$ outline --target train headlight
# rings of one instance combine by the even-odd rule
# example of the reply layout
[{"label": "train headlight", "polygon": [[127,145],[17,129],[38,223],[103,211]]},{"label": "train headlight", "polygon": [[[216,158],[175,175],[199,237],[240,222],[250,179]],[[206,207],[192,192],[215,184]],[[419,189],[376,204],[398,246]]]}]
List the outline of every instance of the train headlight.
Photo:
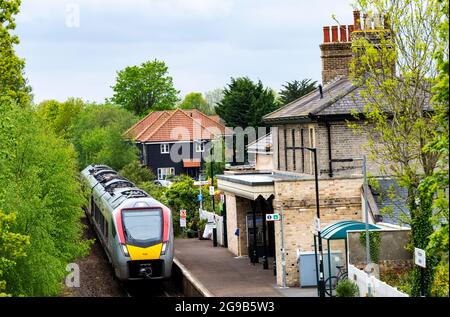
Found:
[{"label": "train headlight", "polygon": [[165,255],[167,248],[168,243],[163,243],[162,246],[161,255]]},{"label": "train headlight", "polygon": [[125,244],[121,244],[121,247],[123,252],[126,257],[129,257],[129,255],[127,247]]}]

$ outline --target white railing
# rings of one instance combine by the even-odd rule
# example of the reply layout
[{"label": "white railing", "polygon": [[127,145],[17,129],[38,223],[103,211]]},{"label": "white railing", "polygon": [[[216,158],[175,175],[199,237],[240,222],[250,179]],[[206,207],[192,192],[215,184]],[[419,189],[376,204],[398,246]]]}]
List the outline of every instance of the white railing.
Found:
[{"label": "white railing", "polygon": [[357,284],[361,298],[367,296],[368,292],[368,285],[370,280],[370,283],[372,292],[372,296],[377,297],[408,297],[408,295],[389,285],[373,276],[369,276],[366,272],[357,268],[351,264],[349,264],[348,274],[348,278]]},{"label": "white railing", "polygon": [[201,219],[205,219],[207,220],[207,224],[204,231],[203,238],[207,238],[212,239],[212,234],[214,225],[216,226],[217,230],[217,241],[219,245],[224,245],[223,236],[224,225],[222,216],[219,216],[214,213],[206,211],[207,210],[200,210],[199,214],[199,218]]}]

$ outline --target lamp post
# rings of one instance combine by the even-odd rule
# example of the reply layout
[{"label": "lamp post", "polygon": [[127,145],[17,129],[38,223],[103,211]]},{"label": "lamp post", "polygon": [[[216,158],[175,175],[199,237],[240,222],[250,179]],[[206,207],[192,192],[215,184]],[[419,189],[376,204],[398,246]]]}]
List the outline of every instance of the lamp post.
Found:
[{"label": "lamp post", "polygon": [[[213,142],[211,139],[210,160],[210,169],[211,183],[211,187],[214,188],[214,170],[213,151]],[[216,247],[217,247],[217,230],[216,225],[214,222],[213,233],[213,246]],[[212,204],[212,211],[214,215],[215,213],[215,201],[214,192],[213,190],[211,194]]]},{"label": "lamp post", "polygon": [[365,242],[366,252],[366,259],[367,265],[366,270],[369,278],[368,289],[368,296],[371,297],[372,295],[372,290],[370,282],[371,278],[371,269],[370,242],[368,214],[369,205],[368,204],[368,193],[369,187],[368,189],[367,172],[367,162],[366,157],[364,154],[362,158],[338,159],[331,160],[331,162],[345,162],[362,161],[362,170],[364,181],[363,179],[364,196],[365,228],[366,244]]},{"label": "lamp post", "polygon": [[[319,295],[321,297],[325,297],[325,285],[324,276],[323,253],[323,248],[322,243],[321,232],[322,231],[318,230],[318,235],[319,257],[319,279],[318,283]],[[319,189],[318,175],[317,160],[317,149],[315,148],[303,147],[299,147],[299,149],[304,149],[308,150],[312,152],[314,156],[314,170],[315,180],[316,202],[316,217],[320,220],[320,212]]]}]

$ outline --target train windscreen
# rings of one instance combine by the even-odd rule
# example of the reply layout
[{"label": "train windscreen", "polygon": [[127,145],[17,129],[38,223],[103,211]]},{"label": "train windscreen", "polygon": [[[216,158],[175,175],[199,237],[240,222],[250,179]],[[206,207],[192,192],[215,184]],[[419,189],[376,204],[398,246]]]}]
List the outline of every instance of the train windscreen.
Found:
[{"label": "train windscreen", "polygon": [[132,210],[124,211],[123,216],[123,224],[125,235],[127,242],[133,245],[145,247],[161,242],[162,238],[162,230],[163,224],[162,211],[160,208],[155,210]]}]

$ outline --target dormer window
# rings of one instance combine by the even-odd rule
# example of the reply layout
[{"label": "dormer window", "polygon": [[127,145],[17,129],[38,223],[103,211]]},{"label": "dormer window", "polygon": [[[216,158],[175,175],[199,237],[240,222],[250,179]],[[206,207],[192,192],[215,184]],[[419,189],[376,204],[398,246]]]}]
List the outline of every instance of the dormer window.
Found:
[{"label": "dormer window", "polygon": [[169,154],[170,150],[169,145],[168,143],[164,143],[162,144],[161,145],[161,154]]}]

